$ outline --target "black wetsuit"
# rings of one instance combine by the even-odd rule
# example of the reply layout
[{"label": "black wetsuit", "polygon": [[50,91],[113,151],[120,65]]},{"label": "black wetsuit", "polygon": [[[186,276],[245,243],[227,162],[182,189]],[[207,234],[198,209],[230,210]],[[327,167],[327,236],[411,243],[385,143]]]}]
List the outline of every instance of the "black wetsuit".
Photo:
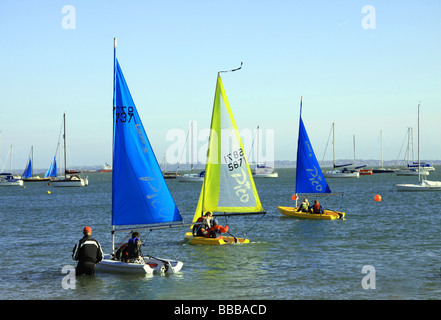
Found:
[{"label": "black wetsuit", "polygon": [[94,275],[95,265],[101,261],[103,257],[103,253],[100,245],[98,241],[94,239],[90,236],[84,236],[74,248],[72,256],[74,260],[78,261],[76,272],[77,276],[85,274],[88,275]]}]

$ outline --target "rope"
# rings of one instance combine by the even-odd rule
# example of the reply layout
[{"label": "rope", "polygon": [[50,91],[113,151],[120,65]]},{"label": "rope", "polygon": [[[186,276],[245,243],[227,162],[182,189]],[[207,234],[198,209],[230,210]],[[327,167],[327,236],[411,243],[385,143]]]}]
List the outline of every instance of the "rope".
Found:
[{"label": "rope", "polygon": [[248,231],[244,233],[244,237],[245,236],[259,223],[263,218],[266,214],[267,213],[263,214],[262,215],[257,221]]}]

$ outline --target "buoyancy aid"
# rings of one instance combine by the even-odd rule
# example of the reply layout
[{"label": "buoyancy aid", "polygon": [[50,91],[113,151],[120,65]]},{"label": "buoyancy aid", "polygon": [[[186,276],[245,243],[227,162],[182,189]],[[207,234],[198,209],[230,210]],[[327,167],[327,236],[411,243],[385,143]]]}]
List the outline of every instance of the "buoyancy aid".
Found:
[{"label": "buoyancy aid", "polygon": [[216,226],[212,226],[208,231],[209,231],[206,236],[206,237],[210,237],[217,238],[221,236],[221,233],[224,233],[228,232],[229,228],[227,224],[227,226],[223,227],[220,225],[214,225]]},{"label": "buoyancy aid", "polygon": [[319,203],[315,203],[317,204],[314,204],[313,209],[313,213],[318,214],[319,214],[323,213],[323,209],[322,207]]}]

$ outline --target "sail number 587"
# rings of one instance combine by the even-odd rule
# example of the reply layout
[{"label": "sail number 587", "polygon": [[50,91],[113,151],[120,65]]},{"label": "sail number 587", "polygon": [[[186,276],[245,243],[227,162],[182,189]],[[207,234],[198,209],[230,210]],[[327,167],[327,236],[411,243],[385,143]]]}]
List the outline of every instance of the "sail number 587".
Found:
[{"label": "sail number 587", "polygon": [[229,171],[233,171],[233,170],[238,168],[242,166],[242,165],[245,161],[243,157],[243,150],[240,148],[224,156],[224,159],[228,166],[229,170]]}]

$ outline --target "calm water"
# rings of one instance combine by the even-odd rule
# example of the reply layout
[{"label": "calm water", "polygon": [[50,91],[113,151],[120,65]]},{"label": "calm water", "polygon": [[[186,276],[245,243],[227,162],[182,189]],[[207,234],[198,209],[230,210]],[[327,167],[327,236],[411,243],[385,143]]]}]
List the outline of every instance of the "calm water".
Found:
[{"label": "calm water", "polygon": [[[89,174],[90,185],[85,188],[51,188],[43,184],[27,183],[26,188],[12,187],[0,189],[1,206],[0,211],[0,299],[106,299],[200,299],[209,296],[221,299],[441,299],[440,222],[441,192],[419,193],[399,193],[391,189],[394,182],[414,181],[414,178],[383,174],[346,180],[328,180],[333,192],[344,192],[345,196],[334,196],[320,199],[325,208],[343,209],[347,214],[345,221],[304,221],[282,216],[277,210],[278,205],[292,206],[291,197],[294,191],[294,169],[279,169],[279,179],[255,179],[263,207],[269,213],[254,227],[260,216],[229,218],[231,232],[239,237],[249,230],[250,244],[212,247],[183,245],[183,237],[186,227],[141,233],[144,239],[148,238],[144,253],[167,258],[177,258],[185,263],[179,274],[168,276],[121,275],[97,273],[95,277],[82,277],[76,281],[76,289],[62,289],[63,266],[76,264],[71,258],[72,248],[81,236],[82,229],[86,224],[92,227],[94,237],[101,242],[105,253],[110,251],[111,174]],[[201,184],[168,180],[169,187],[185,221],[191,221],[198,200]],[[367,265],[375,268],[375,289],[364,289],[362,268]],[[376,194],[382,195],[382,202],[373,201]],[[441,180],[433,173],[431,179]]]}]

